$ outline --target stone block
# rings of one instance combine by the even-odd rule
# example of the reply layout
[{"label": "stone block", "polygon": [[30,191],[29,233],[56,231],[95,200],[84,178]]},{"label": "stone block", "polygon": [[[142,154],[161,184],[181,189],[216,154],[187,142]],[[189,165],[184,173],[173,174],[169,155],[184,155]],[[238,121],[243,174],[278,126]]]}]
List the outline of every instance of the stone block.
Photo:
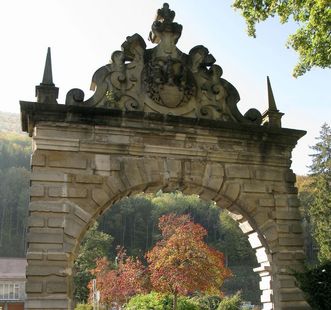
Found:
[{"label": "stone block", "polygon": [[71,187],[64,186],[60,187],[49,187],[48,190],[48,195],[51,197],[55,197],[74,198],[83,198],[87,197],[87,193],[88,193],[87,189],[82,187]]},{"label": "stone block", "polygon": [[165,168],[164,166],[165,175],[166,176],[164,176],[166,180],[169,179],[177,179],[181,177],[182,173],[182,165],[180,160],[170,159],[166,159],[164,162]]},{"label": "stone block", "polygon": [[101,207],[102,207],[111,200],[108,194],[102,189],[97,188],[92,190],[92,197],[93,201],[99,205]]},{"label": "stone block", "polygon": [[296,281],[293,276],[279,275],[279,279],[280,287],[283,288],[295,288],[296,286]]},{"label": "stone block", "polygon": [[244,183],[243,187],[243,191],[249,193],[266,193],[266,185],[261,182],[256,182],[252,181],[249,183]]},{"label": "stone block", "polygon": [[30,177],[31,181],[51,182],[57,182],[68,183],[72,181],[72,175],[58,171],[50,171],[52,170],[46,171],[42,171],[38,170],[38,171],[33,170]]},{"label": "stone block", "polygon": [[261,277],[261,280],[259,284],[260,290],[270,290],[271,288],[271,276],[264,276],[266,277]]},{"label": "stone block", "polygon": [[76,216],[83,221],[87,223],[88,222],[89,222],[92,216],[91,214],[79,206],[77,205],[72,205],[72,213],[75,217]]},{"label": "stone block", "polygon": [[262,246],[262,244],[259,238],[257,233],[255,232],[248,235],[248,240],[252,248],[254,249]]},{"label": "stone block", "polygon": [[144,158],[142,162],[143,166],[141,170],[143,170],[144,171],[149,182],[156,182],[160,184],[161,184],[163,175],[164,173],[163,168],[164,170],[164,160],[161,160],[157,158]]},{"label": "stone block", "polygon": [[39,243],[49,244],[54,243],[63,243],[63,231],[62,229],[54,228],[30,228],[27,237],[28,242]]},{"label": "stone block", "polygon": [[264,224],[269,220],[269,216],[268,212],[263,210],[264,211],[258,211],[256,214],[255,213],[253,217],[256,222],[258,226],[260,226]]},{"label": "stone block", "polygon": [[275,202],[273,198],[262,198],[264,199],[259,199],[259,206],[262,207],[273,207],[275,206]]},{"label": "stone block", "polygon": [[261,230],[267,241],[270,242],[277,240],[278,236],[278,233],[276,224],[274,222],[270,222],[270,224],[269,225],[265,225]]},{"label": "stone block", "polygon": [[128,160],[124,162],[124,169],[123,167],[124,173],[126,178],[122,178],[123,182],[128,184],[128,187],[132,188],[143,185],[144,184],[148,182],[148,180],[143,180],[145,179],[141,176],[145,175],[140,171],[138,163],[138,161],[136,160],[128,161]]},{"label": "stone block", "polygon": [[225,183],[225,184],[223,187],[222,194],[226,196],[229,200],[234,201],[232,202],[236,201],[240,193],[240,184],[236,183]]},{"label": "stone block", "polygon": [[304,242],[302,237],[301,236],[289,235],[288,236],[280,237],[279,240],[279,244],[285,246],[303,246]]},{"label": "stone block", "polygon": [[257,262],[260,263],[266,262],[268,261],[268,257],[266,253],[266,251],[264,247],[260,248],[257,248],[256,251]]},{"label": "stone block", "polygon": [[54,276],[52,275],[61,276],[67,276],[68,274],[68,270],[65,268],[61,266],[47,265],[30,265],[30,263],[27,267],[26,271],[26,275],[29,276]]},{"label": "stone block", "polygon": [[100,184],[103,183],[103,177],[99,175],[95,175],[81,174],[77,174],[75,177],[75,181],[78,183],[96,184]]},{"label": "stone block", "polygon": [[67,261],[69,257],[70,256],[66,253],[58,251],[52,250],[48,250],[47,253],[47,260],[52,261]]},{"label": "stone block", "polygon": [[299,209],[295,208],[288,208],[284,210],[284,208],[276,208],[276,210],[275,215],[277,219],[295,220],[301,220],[301,215]]},{"label": "stone block", "polygon": [[47,282],[46,285],[46,292],[49,293],[66,293],[68,288],[67,287],[66,279],[64,279],[61,281],[51,282]]},{"label": "stone block", "polygon": [[104,171],[119,171],[121,167],[120,166],[120,161],[115,158],[114,158],[109,155],[100,154],[96,154],[95,157],[94,163],[92,167],[97,170]]},{"label": "stone block", "polygon": [[250,222],[246,221],[244,222],[239,224],[239,226],[243,233],[246,234],[253,231],[253,229],[249,223]]},{"label": "stone block", "polygon": [[37,212],[42,212],[61,213],[68,213],[70,209],[70,206],[67,204],[62,202],[44,201],[33,201],[35,202],[30,202],[29,206],[29,210],[32,212],[36,211]]},{"label": "stone block", "polygon": [[48,156],[48,167],[65,168],[82,169],[86,169],[87,167],[87,161],[82,154],[78,153],[72,153],[71,151],[69,155],[67,152],[50,152]]},{"label": "stone block", "polygon": [[280,302],[280,309],[285,310],[311,310],[312,308],[304,301],[297,301],[291,302],[287,301],[285,302]]},{"label": "stone block", "polygon": [[53,228],[65,227],[64,226],[65,220],[65,216],[50,216],[47,221],[47,226]]},{"label": "stone block", "polygon": [[33,279],[27,279],[29,280],[26,284],[26,293],[41,293],[43,290],[43,283],[39,281],[38,282],[31,280]]},{"label": "stone block", "polygon": [[246,166],[248,165],[239,165],[229,164],[225,166],[226,176],[229,178],[235,178],[246,179],[250,178],[250,172],[248,167]]},{"label": "stone block", "polygon": [[30,196],[33,197],[43,197],[45,194],[44,186],[40,185],[32,185],[30,188]]},{"label": "stone block", "polygon": [[85,225],[84,225],[85,223],[81,221],[77,220],[73,220],[72,218],[67,217],[65,221],[64,229],[64,233],[72,237],[77,238],[78,238],[84,229]]},{"label": "stone block", "polygon": [[193,192],[192,194],[198,194],[201,199],[207,201],[213,200],[217,194],[213,191],[205,188],[201,190],[200,186],[199,188],[198,186]]},{"label": "stone block", "polygon": [[277,228],[278,232],[285,233],[291,232],[290,231],[290,225],[288,224],[277,224]]},{"label": "stone block", "polygon": [[279,197],[275,197],[275,206],[278,207],[288,207],[288,201],[286,196],[282,197],[278,196]]},{"label": "stone block", "polygon": [[279,293],[280,301],[300,301],[304,300],[303,294],[301,290],[297,288],[282,288]]},{"label": "stone block", "polygon": [[284,177],[284,176],[283,172],[279,169],[273,169],[269,167],[268,168],[264,168],[256,169],[255,173],[256,177],[257,180],[274,181],[283,181]]},{"label": "stone block", "polygon": [[66,310],[70,309],[69,303],[70,303],[68,299],[66,297],[58,296],[55,300],[54,296],[53,298],[54,299],[41,297],[33,299],[34,298],[28,297],[25,303],[25,308],[27,309],[40,310],[60,310],[64,309]]},{"label": "stone block", "polygon": [[41,251],[28,251],[26,255],[27,260],[42,260],[43,258],[43,252]]},{"label": "stone block", "polygon": [[218,195],[220,196],[214,198],[214,199],[219,207],[223,209],[228,209],[233,203],[233,202],[226,198],[222,195]]},{"label": "stone block", "polygon": [[215,191],[218,192],[221,187],[223,183],[224,177],[224,169],[222,165],[217,163],[208,163],[205,168],[204,175],[202,180],[202,184],[203,186]]},{"label": "stone block", "polygon": [[272,297],[271,297],[273,292],[272,292],[271,288],[270,290],[263,290],[261,296],[261,302],[264,303],[272,302]]},{"label": "stone block", "polygon": [[111,192],[115,195],[122,193],[124,193],[128,190],[124,183],[122,181],[119,174],[117,172],[115,175],[111,175],[106,179],[106,183],[109,188],[110,188]]},{"label": "stone block", "polygon": [[43,154],[39,151],[35,151],[31,156],[31,165],[34,166],[45,166],[46,164],[46,158],[44,154]]},{"label": "stone block", "polygon": [[45,223],[45,219],[44,218],[39,216],[32,215],[28,217],[28,227],[43,227]]}]

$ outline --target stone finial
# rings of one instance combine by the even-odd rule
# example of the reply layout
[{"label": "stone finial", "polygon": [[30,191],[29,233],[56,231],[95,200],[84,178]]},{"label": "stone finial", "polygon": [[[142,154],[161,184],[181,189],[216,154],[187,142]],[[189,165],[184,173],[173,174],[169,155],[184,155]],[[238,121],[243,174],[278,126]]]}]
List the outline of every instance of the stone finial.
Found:
[{"label": "stone finial", "polygon": [[162,8],[157,10],[157,14],[155,20],[152,25],[152,31],[150,32],[149,39],[152,43],[158,43],[167,37],[171,37],[174,43],[176,43],[180,37],[182,32],[182,25],[179,24],[173,21],[175,17],[175,12],[170,9],[168,3],[164,3]]},{"label": "stone finial", "polygon": [[262,118],[263,116],[263,124],[268,126],[271,127],[276,127],[280,128],[281,126],[281,117],[285,114],[280,112],[277,108],[272,89],[269,77],[267,75],[267,81],[268,101],[268,109],[267,111],[263,113]]},{"label": "stone finial", "polygon": [[43,77],[42,84],[46,85],[55,86],[53,82],[52,73],[51,56],[51,52],[50,47],[48,47],[47,52],[46,60],[45,64],[44,73]]},{"label": "stone finial", "polygon": [[36,92],[37,102],[44,103],[57,104],[57,101],[59,89],[57,88],[53,82],[52,71],[51,56],[51,52],[50,47],[48,47],[43,77],[42,81],[40,85],[36,86]]}]

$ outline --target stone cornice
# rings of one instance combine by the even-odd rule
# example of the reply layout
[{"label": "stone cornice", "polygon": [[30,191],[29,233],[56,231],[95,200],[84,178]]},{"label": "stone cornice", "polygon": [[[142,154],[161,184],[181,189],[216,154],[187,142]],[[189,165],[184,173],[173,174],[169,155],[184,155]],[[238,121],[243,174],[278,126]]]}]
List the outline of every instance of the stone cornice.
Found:
[{"label": "stone cornice", "polygon": [[125,111],[114,109],[108,109],[92,107],[39,103],[35,102],[20,101],[22,130],[29,133],[32,137],[33,129],[38,122],[49,122],[99,126],[124,127],[132,128],[137,127],[147,130],[163,131],[166,130],[172,132],[174,124],[178,132],[191,132],[199,128],[214,132],[217,131],[217,135],[221,135],[231,131],[231,137],[241,139],[260,139],[265,142],[295,146],[296,142],[307,133],[307,131],[284,128],[271,128],[273,127],[228,122],[224,121],[193,118],[155,113],[148,113],[140,111]]}]

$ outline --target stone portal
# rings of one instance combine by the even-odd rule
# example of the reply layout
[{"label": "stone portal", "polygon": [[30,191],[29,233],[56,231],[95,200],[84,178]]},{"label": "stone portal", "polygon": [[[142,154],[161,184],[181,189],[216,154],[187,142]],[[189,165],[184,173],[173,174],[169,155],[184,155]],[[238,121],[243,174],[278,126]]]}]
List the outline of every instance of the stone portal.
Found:
[{"label": "stone portal", "polygon": [[72,290],[72,267],[84,234],[99,216],[117,200],[136,193],[180,190],[188,194],[198,194],[203,199],[216,201],[217,205],[230,211],[255,250],[260,267],[254,270],[260,274],[263,309],[309,309],[291,274],[293,269],[301,269],[304,257],[301,219],[294,174],[290,168],[292,150],[305,131],[281,128],[282,113],[277,109],[268,79],[269,104],[265,114],[253,109],[242,115],[236,106],[240,98],[234,86],[224,79],[222,69],[204,46],[196,46],[186,54],[175,46],[182,33],[182,26],[174,21],[175,13],[164,3],[152,25],[150,40],[158,45],[148,50],[142,36],[137,34],[127,37],[120,50],[112,54],[110,63],[97,70],[92,79],[91,87],[96,93],[89,99],[84,101],[84,93],[78,89],[69,90],[65,105],[57,103],[58,89],[53,83],[50,50],[48,51],[43,80],[36,88],[37,102],[21,101],[22,127],[33,139],[33,152],[31,164],[31,200],[29,208],[27,267],[27,293],[26,310],[73,309]]}]

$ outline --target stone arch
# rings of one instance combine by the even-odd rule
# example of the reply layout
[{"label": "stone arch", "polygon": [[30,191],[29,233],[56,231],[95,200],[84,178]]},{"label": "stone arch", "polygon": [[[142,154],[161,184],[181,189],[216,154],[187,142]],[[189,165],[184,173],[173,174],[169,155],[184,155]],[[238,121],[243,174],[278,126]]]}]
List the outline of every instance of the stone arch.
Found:
[{"label": "stone arch", "polygon": [[291,275],[291,269],[302,269],[304,257],[301,219],[294,174],[291,169],[291,153],[297,142],[306,132],[281,127],[282,114],[277,108],[268,78],[268,109],[262,114],[254,108],[242,115],[237,106],[240,97],[235,87],[222,77],[223,71],[207,48],[201,45],[193,47],[186,55],[175,46],[181,35],[183,27],[174,21],[175,14],[166,3],[157,12],[150,37],[155,47],[148,50],[142,37],[137,34],[127,37],[120,50],[113,53],[112,62],[98,69],[92,78],[92,88],[96,93],[84,102],[84,93],[76,88],[67,93],[65,106],[57,103],[59,89],[53,84],[50,51],[48,49],[43,80],[36,88],[37,102],[21,102],[22,129],[32,137],[33,147],[28,231],[27,270],[27,310],[71,309],[71,267],[79,241],[92,221],[112,203],[122,197],[136,192],[179,189],[186,193],[195,193],[207,200],[215,200],[219,206],[230,211],[256,251],[260,267],[256,270],[261,276],[263,310],[310,309]]},{"label": "stone arch", "polygon": [[[276,179],[273,171],[267,169],[268,173],[260,169],[247,170],[242,166],[203,160],[196,160],[184,158],[160,157],[117,156],[87,152],[60,151],[37,149],[32,156],[31,197],[29,221],[28,248],[27,290],[29,298],[27,302],[28,309],[66,309],[72,307],[71,295],[72,291],[71,279],[73,262],[81,239],[94,220],[112,204],[123,197],[142,192],[156,192],[161,189],[165,191],[181,190],[185,194],[198,194],[202,199],[215,201],[219,207],[229,210],[255,250],[260,267],[255,270],[261,277],[262,301],[265,309],[276,309],[277,302],[281,303],[281,291],[282,281],[292,285],[290,293],[298,294],[294,281],[288,270],[282,271],[282,267],[296,259],[300,266],[302,258],[302,251],[292,251],[288,247],[284,253],[277,248],[282,245],[279,231],[288,231],[293,224],[288,218],[279,224],[275,213],[276,207],[283,207],[287,217],[289,214],[288,209],[295,200],[295,194],[286,194],[281,197],[275,196]],[[270,172],[273,174],[269,190],[266,178],[271,179]],[[278,174],[282,184],[284,175]]]}]

